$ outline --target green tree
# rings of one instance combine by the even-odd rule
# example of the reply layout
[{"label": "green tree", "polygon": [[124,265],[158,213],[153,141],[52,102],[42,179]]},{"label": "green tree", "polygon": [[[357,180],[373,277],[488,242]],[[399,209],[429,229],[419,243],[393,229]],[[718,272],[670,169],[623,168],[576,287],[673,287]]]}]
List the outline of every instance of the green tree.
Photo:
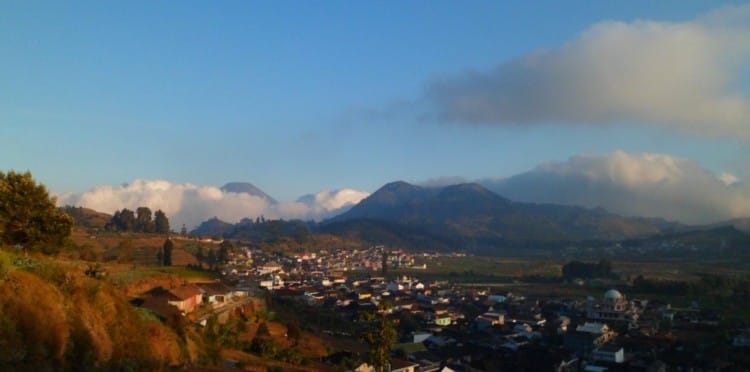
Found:
[{"label": "green tree", "polygon": [[117,209],[113,214],[112,218],[110,220],[105,226],[105,230],[112,231],[117,231],[121,229],[121,212]]},{"label": "green tree", "polygon": [[202,265],[206,257],[203,246],[200,243],[198,246],[196,255],[195,255],[198,262],[200,268],[202,268]]},{"label": "green tree", "polygon": [[216,252],[213,248],[209,248],[209,251],[207,256],[207,260],[210,268],[213,270],[215,266],[217,255],[216,257]]},{"label": "green tree", "polygon": [[172,239],[167,239],[163,245],[162,250],[162,264],[165,266],[171,266],[172,264],[172,252],[174,248],[174,243],[170,240]]},{"label": "green tree", "polygon": [[120,211],[119,218],[119,231],[135,231],[136,225],[136,217],[134,211],[124,208]]},{"label": "green tree", "polygon": [[386,310],[389,305],[384,301],[378,305],[379,314],[377,318],[375,327],[368,330],[364,333],[364,340],[369,346],[368,355],[369,363],[374,367],[376,371],[387,371],[390,363],[390,350],[396,342],[397,333],[392,322],[386,315]]},{"label": "green tree", "polygon": [[7,245],[20,245],[27,250],[35,250],[50,254],[59,252],[65,240],[71,235],[74,222],[70,216],[56,208],[55,199],[50,197],[44,185],[37,184],[29,172],[23,173],[10,171],[6,174],[0,171],[0,243]]},{"label": "green tree", "polygon": [[219,263],[225,263],[229,258],[229,252],[233,252],[234,250],[234,246],[229,240],[225,239],[224,239],[222,243],[220,244],[218,252],[217,259]]},{"label": "green tree", "polygon": [[275,358],[279,351],[280,351],[278,346],[272,339],[266,323],[262,321],[257,328],[255,336],[252,341],[249,350],[258,354],[264,358]]},{"label": "green tree", "polygon": [[154,215],[155,232],[159,234],[169,234],[170,230],[170,226],[169,221],[165,213],[161,210],[157,210]]},{"label": "green tree", "polygon": [[136,223],[135,230],[139,232],[148,233],[153,233],[155,230],[155,226],[154,222],[152,218],[152,211],[147,207],[138,207],[136,211]]}]

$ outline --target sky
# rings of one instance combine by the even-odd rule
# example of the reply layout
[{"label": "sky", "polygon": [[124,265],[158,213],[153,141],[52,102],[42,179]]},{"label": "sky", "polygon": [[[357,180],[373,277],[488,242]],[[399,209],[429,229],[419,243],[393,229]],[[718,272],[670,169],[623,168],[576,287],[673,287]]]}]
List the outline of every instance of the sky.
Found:
[{"label": "sky", "polygon": [[[0,2],[0,169],[28,170],[57,195],[76,195],[72,201],[99,187],[110,187],[113,195],[140,180],[166,183],[183,191],[218,186],[230,181],[250,181],[278,200],[294,202],[299,196],[344,188],[372,192],[389,181],[504,179],[544,169],[545,164],[583,164],[575,160],[587,154],[649,163],[657,153],[720,179],[725,187],[739,188],[750,174],[750,5],[742,2],[688,1],[516,1],[377,1],[246,1]],[[715,193],[739,195],[744,203],[750,192],[716,188]],[[716,215],[750,216],[748,208]]]}]

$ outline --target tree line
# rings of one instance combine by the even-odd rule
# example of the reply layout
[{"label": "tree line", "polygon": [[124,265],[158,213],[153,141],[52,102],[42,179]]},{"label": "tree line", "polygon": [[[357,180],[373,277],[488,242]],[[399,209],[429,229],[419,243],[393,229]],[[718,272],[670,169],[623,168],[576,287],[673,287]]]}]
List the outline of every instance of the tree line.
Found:
[{"label": "tree line", "polygon": [[163,211],[159,210],[153,213],[153,218],[151,209],[147,207],[138,207],[135,211],[125,208],[121,210],[115,211],[110,221],[105,225],[105,229],[111,231],[150,233],[167,234],[170,232],[170,228],[169,219]]},{"label": "tree line", "polygon": [[562,272],[563,278],[567,280],[578,279],[610,278],[615,278],[615,276],[612,271],[612,265],[610,261],[603,259],[596,263],[589,263],[578,261],[571,261],[562,267]]},{"label": "tree line", "polygon": [[229,260],[230,253],[235,253],[235,245],[230,241],[225,239],[219,246],[218,249],[216,249],[209,247],[207,251],[203,246],[199,244],[196,251],[195,256],[198,261],[198,267],[203,269],[203,264],[207,264],[208,268],[212,270],[216,269],[217,264],[222,264]]}]

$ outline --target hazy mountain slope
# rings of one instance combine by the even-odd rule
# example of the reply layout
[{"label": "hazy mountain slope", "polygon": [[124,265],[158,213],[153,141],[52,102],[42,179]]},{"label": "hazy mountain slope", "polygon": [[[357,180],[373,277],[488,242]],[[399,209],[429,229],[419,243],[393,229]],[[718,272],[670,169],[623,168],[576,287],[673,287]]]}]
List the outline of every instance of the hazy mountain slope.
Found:
[{"label": "hazy mountain slope", "polygon": [[625,216],[657,217],[689,224],[708,224],[730,219],[750,216],[750,194],[746,185],[731,174],[717,174],[690,160],[663,154],[615,152],[608,154],[583,154],[574,156],[565,161],[543,163],[531,170],[505,178],[485,179],[477,181],[492,191],[510,198],[514,201],[557,204],[590,208],[602,207],[611,212]]}]

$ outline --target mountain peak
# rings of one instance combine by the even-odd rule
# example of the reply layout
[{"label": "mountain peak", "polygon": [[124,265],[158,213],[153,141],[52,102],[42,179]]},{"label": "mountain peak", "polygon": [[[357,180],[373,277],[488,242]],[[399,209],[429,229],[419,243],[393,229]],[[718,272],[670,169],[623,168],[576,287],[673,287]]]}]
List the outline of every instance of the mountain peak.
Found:
[{"label": "mountain peak", "polygon": [[426,189],[408,183],[403,181],[394,181],[383,186],[363,201],[371,203],[374,202],[390,205],[398,205],[420,197],[424,196]]},{"label": "mountain peak", "polygon": [[468,198],[472,198],[477,201],[482,200],[506,203],[510,203],[510,200],[504,198],[489,190],[477,183],[464,183],[447,186],[441,189],[438,195],[439,197],[447,199],[455,199],[468,200]]},{"label": "mountain peak", "polygon": [[272,204],[276,204],[278,202],[276,200],[257,187],[251,183],[247,182],[229,182],[222,186],[221,190],[225,192],[238,193],[243,193],[262,198]]},{"label": "mountain peak", "polygon": [[394,181],[386,184],[381,187],[378,191],[386,191],[397,192],[407,190],[413,190],[421,188],[411,184],[404,181],[398,180],[399,181]]}]

